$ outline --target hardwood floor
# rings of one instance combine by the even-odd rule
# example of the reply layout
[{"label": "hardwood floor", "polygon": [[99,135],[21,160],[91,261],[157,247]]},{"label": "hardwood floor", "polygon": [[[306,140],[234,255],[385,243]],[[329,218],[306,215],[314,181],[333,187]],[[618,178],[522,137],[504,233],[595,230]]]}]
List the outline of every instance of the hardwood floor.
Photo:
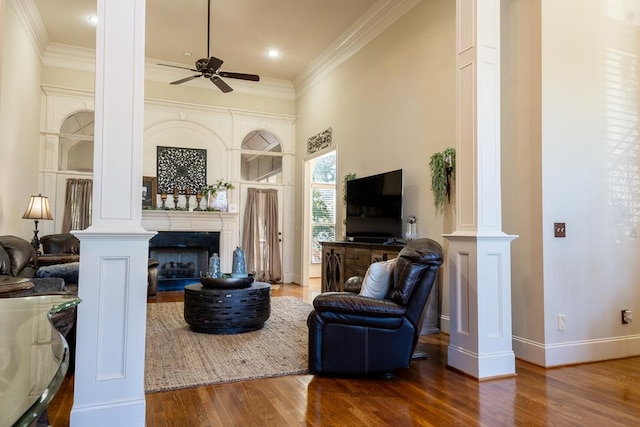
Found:
[{"label": "hardwood floor", "polygon": [[[539,426],[640,426],[640,357],[549,369],[516,360],[517,377],[481,382],[446,368],[448,336],[441,334],[421,337],[417,349],[427,352],[429,358],[413,361],[408,369],[396,372],[392,379],[315,377],[310,375],[297,375],[146,394],[147,426],[431,426],[507,426],[516,425]],[[55,427],[67,426],[73,399],[73,376],[69,375],[49,408],[50,424]],[[292,285],[282,285],[273,291],[273,296],[290,295],[310,302],[316,290]],[[168,292],[149,299],[150,303],[182,300],[182,292]]]}]

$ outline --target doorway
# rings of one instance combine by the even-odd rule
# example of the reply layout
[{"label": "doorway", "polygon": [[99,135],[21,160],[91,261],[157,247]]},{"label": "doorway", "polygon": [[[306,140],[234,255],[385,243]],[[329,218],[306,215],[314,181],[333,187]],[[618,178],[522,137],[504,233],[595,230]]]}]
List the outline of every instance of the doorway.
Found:
[{"label": "doorway", "polygon": [[317,281],[321,275],[322,248],[320,242],[336,240],[336,211],[337,207],[336,166],[336,151],[332,150],[319,155],[305,162],[305,191],[303,259],[303,285],[309,285],[309,281]]},{"label": "doorway", "polygon": [[[240,221],[244,223],[247,210],[248,197],[249,189],[266,190],[274,190],[277,194],[277,217],[278,249],[280,264],[277,271],[280,271],[279,280],[273,282],[272,277],[273,271],[267,271],[267,277],[262,277],[263,271],[250,271],[258,275],[258,279],[262,281],[268,281],[274,283],[282,282],[283,278],[283,241],[282,237],[283,223],[283,206],[282,187],[278,185],[274,185],[257,183],[244,183],[240,185]],[[261,207],[252,211],[259,216],[255,222],[262,224],[259,231],[255,235],[259,242],[259,246],[260,250],[255,254],[254,258],[257,265],[270,265],[267,259],[273,245],[270,243],[268,226],[269,222],[266,217],[267,214],[264,208],[265,204],[265,199],[258,203]],[[240,241],[244,243],[245,226],[241,227]],[[246,253],[250,248],[242,246]],[[248,270],[250,265],[247,265]]]},{"label": "doorway", "polygon": [[[253,206],[251,211],[258,216],[255,223],[262,224],[258,230],[253,230],[253,237],[260,242],[252,248],[243,247],[244,251],[253,250],[252,255],[247,254],[247,260],[253,259],[257,269],[256,273],[265,280],[273,283],[273,278],[269,260],[274,260],[271,253],[272,246],[277,245],[279,258],[279,281],[284,280],[285,267],[283,261],[284,247],[285,243],[281,233],[284,228],[283,189],[283,158],[282,145],[277,135],[266,129],[255,129],[244,136],[241,146],[241,163],[240,167],[241,183],[239,188],[240,194],[240,222],[244,224],[247,205],[249,189],[255,189],[262,195],[258,195],[257,205]],[[273,223],[267,220],[273,213],[273,209],[269,209],[269,214],[265,211],[266,205],[265,194],[273,189],[277,194],[277,239],[269,238],[269,231],[273,230]],[[241,229],[240,242],[244,242],[245,225]],[[266,278],[261,276],[266,273]]]}]

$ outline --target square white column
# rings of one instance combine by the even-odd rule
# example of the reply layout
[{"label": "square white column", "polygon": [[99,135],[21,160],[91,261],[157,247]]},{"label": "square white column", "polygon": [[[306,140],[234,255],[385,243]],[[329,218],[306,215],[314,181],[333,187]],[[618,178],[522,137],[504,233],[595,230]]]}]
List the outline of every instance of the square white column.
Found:
[{"label": "square white column", "polygon": [[86,230],[73,232],[80,240],[80,267],[78,289],[81,301],[77,310],[77,329],[74,401],[70,420],[72,426],[144,426],[146,409],[144,387],[148,242],[154,234],[141,228],[141,203],[144,94],[145,0],[97,0],[97,7],[94,163],[92,205],[92,225]]},{"label": "square white column", "polygon": [[501,228],[500,135],[500,0],[457,0],[456,18],[457,128],[456,155],[456,228],[453,233],[443,236],[449,240],[447,261],[449,274],[451,323],[448,356],[449,366],[479,379],[515,375],[515,357],[512,350],[510,242],[517,236],[506,235]]}]

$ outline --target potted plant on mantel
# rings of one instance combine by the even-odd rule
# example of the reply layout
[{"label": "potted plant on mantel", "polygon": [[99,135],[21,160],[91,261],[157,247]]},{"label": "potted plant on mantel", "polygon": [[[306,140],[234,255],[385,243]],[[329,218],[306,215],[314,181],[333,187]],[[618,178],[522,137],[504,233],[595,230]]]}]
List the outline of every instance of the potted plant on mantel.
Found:
[{"label": "potted plant on mantel", "polygon": [[227,191],[229,190],[236,189],[234,185],[226,181],[225,182],[222,178],[217,180],[215,184],[203,186],[201,190],[203,198],[206,202],[206,210],[211,211],[217,211],[226,212],[228,208]]}]

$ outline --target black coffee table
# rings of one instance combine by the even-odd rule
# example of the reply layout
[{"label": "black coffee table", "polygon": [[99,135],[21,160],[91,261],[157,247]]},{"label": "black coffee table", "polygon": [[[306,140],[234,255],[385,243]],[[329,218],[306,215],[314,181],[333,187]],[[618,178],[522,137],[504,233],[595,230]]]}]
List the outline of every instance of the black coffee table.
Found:
[{"label": "black coffee table", "polygon": [[270,284],[261,282],[253,282],[250,287],[235,289],[226,289],[206,288],[199,284],[185,285],[184,304],[184,316],[185,320],[193,331],[214,334],[231,334],[251,331],[261,329],[270,315]]}]

